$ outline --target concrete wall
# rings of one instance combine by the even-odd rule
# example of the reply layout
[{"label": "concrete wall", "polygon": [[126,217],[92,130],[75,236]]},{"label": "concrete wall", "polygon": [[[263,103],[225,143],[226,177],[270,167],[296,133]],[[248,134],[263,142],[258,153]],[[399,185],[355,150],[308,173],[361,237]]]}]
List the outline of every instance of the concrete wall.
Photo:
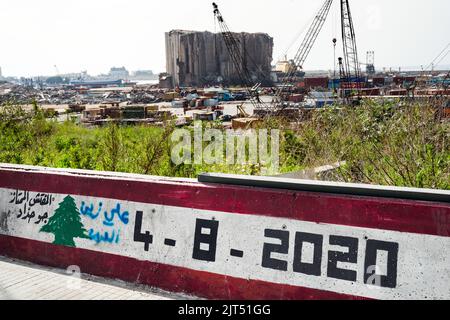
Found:
[{"label": "concrete wall", "polygon": [[189,179],[172,179],[134,175],[0,165],[0,254],[55,267],[79,266],[84,273],[146,284],[170,291],[187,293],[207,298],[233,299],[450,299],[450,204],[445,203],[353,196],[199,183]]},{"label": "concrete wall", "polygon": [[[229,54],[221,35],[208,32],[199,32],[191,31],[176,30],[166,33],[166,62],[167,72],[173,75],[174,85],[187,86],[199,86],[207,84],[215,84],[219,76],[223,78],[226,83],[233,84],[239,84],[240,80],[236,69]],[[243,56],[245,51],[246,63],[251,75],[255,77],[253,82],[261,81],[265,82],[269,81],[270,77],[273,46],[273,39],[266,34],[258,33],[254,34],[246,33],[234,33],[235,36],[241,45],[241,52]]]}]

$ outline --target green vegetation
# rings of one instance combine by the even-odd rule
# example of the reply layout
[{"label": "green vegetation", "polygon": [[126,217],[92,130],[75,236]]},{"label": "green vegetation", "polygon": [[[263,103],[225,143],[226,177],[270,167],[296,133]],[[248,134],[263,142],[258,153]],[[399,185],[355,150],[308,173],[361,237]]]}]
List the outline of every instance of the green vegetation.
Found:
[{"label": "green vegetation", "polygon": [[[378,104],[368,101],[361,106],[344,108],[331,107],[312,113],[310,117],[292,130],[287,122],[271,119],[262,124],[262,128],[283,128],[280,143],[280,171],[283,173],[346,161],[344,165],[323,178],[340,181],[427,188],[450,189],[450,172],[449,123],[435,120],[435,108],[425,105],[401,105],[397,102]],[[36,104],[32,113],[26,113],[18,106],[9,104],[0,108],[0,162],[46,166],[50,167],[113,171],[176,177],[194,177],[203,172],[215,172],[262,175],[261,167],[253,165],[174,165],[170,159],[172,147],[171,137],[174,127],[170,123],[163,127],[109,125],[101,128],[85,128],[70,121],[62,123],[46,119],[42,110]],[[206,126],[218,127],[216,123],[210,123]]]},{"label": "green vegetation", "polygon": [[366,101],[360,108],[327,108],[313,115],[312,119],[303,123],[297,130],[289,132],[286,154],[293,156],[290,162],[301,163],[306,167],[315,167],[345,161],[344,165],[326,178],[337,181],[424,188],[450,189],[450,123],[436,119],[436,107],[416,104],[401,105],[395,102],[382,104]]}]

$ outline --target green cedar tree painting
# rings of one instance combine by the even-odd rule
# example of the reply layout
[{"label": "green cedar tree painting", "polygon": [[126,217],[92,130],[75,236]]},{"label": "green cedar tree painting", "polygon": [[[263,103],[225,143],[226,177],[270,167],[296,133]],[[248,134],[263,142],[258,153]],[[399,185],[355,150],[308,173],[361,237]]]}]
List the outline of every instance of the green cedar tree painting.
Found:
[{"label": "green cedar tree painting", "polygon": [[79,238],[90,239],[81,221],[80,213],[75,203],[75,200],[71,196],[67,196],[59,205],[59,207],[54,214],[49,220],[47,224],[40,229],[40,232],[50,233],[54,234],[55,238],[53,244],[75,247],[74,238]]}]

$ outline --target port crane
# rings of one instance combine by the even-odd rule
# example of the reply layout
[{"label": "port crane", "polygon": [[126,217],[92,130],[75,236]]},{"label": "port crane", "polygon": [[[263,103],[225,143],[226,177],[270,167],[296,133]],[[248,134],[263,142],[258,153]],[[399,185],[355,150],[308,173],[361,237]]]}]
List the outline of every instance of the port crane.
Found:
[{"label": "port crane", "polygon": [[290,84],[293,80],[297,71],[303,69],[303,66],[324,24],[331,8],[333,0],[326,0],[315,17],[293,60],[294,65],[289,71],[285,79],[282,84],[277,91],[274,102],[278,104],[283,102],[285,98],[284,92],[287,90],[289,95],[290,93],[288,89]]},{"label": "port crane", "polygon": [[361,77],[361,71],[356,42],[355,30],[354,27],[350,9],[349,0],[341,0],[341,15],[342,23],[341,21],[342,35],[344,56],[343,59],[345,73],[345,77],[348,82],[353,82],[352,79],[358,84]]},{"label": "port crane", "polygon": [[248,68],[247,57],[245,50],[245,48],[241,48],[240,42],[229,29],[217,4],[213,2],[214,15],[219,25],[222,37],[226,46],[235,68],[236,68],[237,74],[241,83],[245,88],[249,96],[254,107],[260,107],[265,104],[260,100],[258,91],[261,86],[261,83],[253,84],[251,74]]},{"label": "port crane", "polygon": [[[341,27],[343,46],[343,58],[339,57],[339,68],[341,81],[346,83],[347,86],[357,90],[359,98],[359,90],[361,86],[361,69],[358,57],[355,32],[349,2],[349,0],[340,0],[341,20]],[[315,17],[309,29],[294,58],[294,68],[291,69],[283,83],[277,91],[274,101],[276,108],[282,110],[286,107],[283,103],[285,99],[285,91],[290,96],[289,87],[289,83],[291,83],[297,70],[302,69],[305,62],[317,38],[320,33],[327,18],[334,0],[326,0]],[[351,92],[350,95],[344,96],[345,101],[351,101]],[[333,45],[335,46],[337,41],[333,38]]]},{"label": "port crane", "polygon": [[[349,2],[349,0],[340,0],[341,8],[341,26],[343,46],[343,51],[344,57],[339,62],[340,67],[341,79],[344,83],[341,87],[343,94],[344,101],[348,103],[358,103],[360,99],[361,79],[361,70],[356,42],[356,37]],[[354,90],[356,90],[356,98],[355,100]],[[350,90],[344,90],[346,89],[352,89]]]},{"label": "port crane", "polygon": [[[257,98],[258,101],[254,104],[256,108],[264,108],[279,112],[286,108],[285,100],[286,96],[291,94],[289,85],[293,80],[297,72],[302,69],[319,35],[328,16],[334,0],[326,0],[320,8],[306,34],[293,60],[293,66],[289,71],[282,84],[278,89],[272,102],[272,105],[268,107]],[[341,20],[341,27],[343,46],[343,58],[339,58],[340,77],[343,82],[352,89],[356,89],[359,101],[359,90],[361,86],[361,69],[358,57],[355,32],[349,2],[349,0],[340,0]],[[230,31],[226,24],[217,4],[213,2],[214,14],[219,24],[223,38],[242,83],[248,88],[251,86],[251,77],[246,62],[245,52],[243,56],[239,47],[239,42]],[[249,92],[253,98],[261,84],[256,84]],[[349,102],[353,99],[352,91],[344,95],[344,99]]]}]

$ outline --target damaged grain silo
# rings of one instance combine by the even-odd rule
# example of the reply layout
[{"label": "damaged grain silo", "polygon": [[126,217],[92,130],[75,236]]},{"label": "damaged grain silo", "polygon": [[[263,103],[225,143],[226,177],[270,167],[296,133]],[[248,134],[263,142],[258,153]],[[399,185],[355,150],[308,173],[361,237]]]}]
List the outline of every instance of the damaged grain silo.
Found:
[{"label": "damaged grain silo", "polygon": [[[227,85],[238,85],[242,84],[237,69],[233,63],[221,34],[219,33],[174,30],[166,34],[166,63],[167,71],[172,77],[174,86],[197,86],[212,85],[220,83]],[[248,69],[254,83],[260,82],[264,84],[270,84],[270,79],[273,45],[273,38],[267,34],[261,33],[232,33],[240,45],[241,53],[244,58],[242,62]]]}]

